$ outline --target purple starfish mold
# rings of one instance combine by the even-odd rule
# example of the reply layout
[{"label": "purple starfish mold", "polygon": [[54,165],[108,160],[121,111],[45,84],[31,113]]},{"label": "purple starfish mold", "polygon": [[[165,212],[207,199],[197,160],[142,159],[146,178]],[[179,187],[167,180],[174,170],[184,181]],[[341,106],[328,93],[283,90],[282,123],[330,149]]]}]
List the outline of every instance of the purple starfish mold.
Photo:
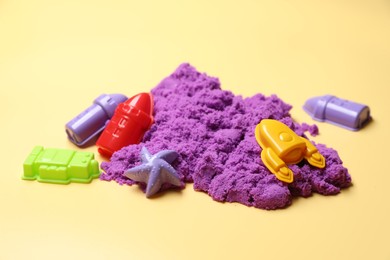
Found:
[{"label": "purple starfish mold", "polygon": [[146,147],[141,148],[141,158],[142,164],[126,170],[124,174],[127,178],[146,184],[146,197],[150,197],[159,191],[164,184],[167,184],[173,186],[183,186],[181,181],[174,168],[170,165],[178,156],[177,152],[170,150],[163,150],[154,155],[150,154]]},{"label": "purple starfish mold", "polygon": [[290,167],[294,174],[294,182],[287,185],[276,179],[275,175],[271,174],[260,159],[261,148],[257,143],[254,136],[254,128],[262,119],[269,118],[282,121],[300,136],[306,131],[317,135],[318,128],[304,124],[300,125],[292,121],[289,112],[292,107],[274,95],[267,97],[261,94],[246,98],[236,96],[229,91],[221,90],[219,80],[199,72],[189,64],[181,64],[172,75],[166,78],[151,91],[155,100],[154,112],[155,123],[145,135],[142,143],[125,147],[113,155],[110,162],[104,162],[101,166],[105,172],[99,178],[109,181],[114,180],[121,184],[131,185],[135,182],[123,176],[125,170],[140,164],[139,156],[141,147],[146,146],[152,154],[167,149],[178,151],[179,156],[173,165],[183,182],[193,182],[195,190],[207,192],[214,200],[225,202],[237,202],[250,206],[266,209],[283,208],[291,204],[294,196],[308,197],[314,192],[326,195],[338,194],[341,188],[350,186],[351,178],[336,151],[321,144],[316,145],[321,154],[325,157],[326,165],[325,169],[317,169],[304,161]]}]

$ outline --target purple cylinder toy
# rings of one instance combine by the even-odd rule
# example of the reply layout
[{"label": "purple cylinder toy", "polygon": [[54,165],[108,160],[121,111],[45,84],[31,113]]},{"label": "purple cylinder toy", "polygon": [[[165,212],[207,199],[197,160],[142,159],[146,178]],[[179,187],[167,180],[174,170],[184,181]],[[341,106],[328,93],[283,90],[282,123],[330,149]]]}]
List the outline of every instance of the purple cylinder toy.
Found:
[{"label": "purple cylinder toy", "polygon": [[340,99],[334,96],[330,95],[325,95],[318,97],[314,97],[307,100],[303,107],[304,110],[314,119],[320,121],[325,121],[345,128],[354,131],[358,130],[368,123],[371,119],[369,107],[365,105],[346,100]]},{"label": "purple cylinder toy", "polygon": [[97,139],[100,134],[104,129],[107,122],[110,120],[114,113],[117,106],[121,103],[127,100],[127,97],[121,94],[102,94],[94,100],[93,104],[66,124],[65,128],[69,140],[78,146],[84,146]]}]

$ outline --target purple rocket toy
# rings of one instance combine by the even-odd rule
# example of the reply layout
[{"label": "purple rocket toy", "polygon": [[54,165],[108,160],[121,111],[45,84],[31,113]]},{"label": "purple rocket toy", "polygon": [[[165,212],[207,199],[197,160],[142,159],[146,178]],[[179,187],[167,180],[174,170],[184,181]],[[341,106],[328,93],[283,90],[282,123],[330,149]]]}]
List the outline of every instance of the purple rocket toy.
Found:
[{"label": "purple rocket toy", "polygon": [[102,94],[94,100],[93,104],[77,116],[67,123],[65,127],[69,140],[78,146],[85,146],[98,138],[100,134],[104,129],[107,121],[110,120],[114,113],[117,106],[121,103],[127,100],[127,97],[121,94]]},{"label": "purple rocket toy", "polygon": [[368,123],[371,119],[369,107],[365,105],[341,99],[331,95],[325,95],[318,97],[314,97],[307,100],[303,107],[304,110],[314,119],[320,121],[325,121],[345,128],[354,131],[358,130]]}]

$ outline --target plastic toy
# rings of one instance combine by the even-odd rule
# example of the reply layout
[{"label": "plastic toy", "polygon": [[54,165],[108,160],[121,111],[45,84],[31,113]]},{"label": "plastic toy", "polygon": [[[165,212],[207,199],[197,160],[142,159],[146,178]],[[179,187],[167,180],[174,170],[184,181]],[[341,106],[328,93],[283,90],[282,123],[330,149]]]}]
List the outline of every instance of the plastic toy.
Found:
[{"label": "plastic toy", "polygon": [[44,182],[62,184],[67,184],[71,182],[89,183],[95,178],[99,177],[100,174],[98,162],[94,158],[94,154],[89,152],[79,152],[63,149],[45,149],[41,146],[36,146],[28,156],[24,163],[24,173],[21,179],[28,180],[37,180],[40,182]]},{"label": "plastic toy", "polygon": [[176,152],[172,150],[163,150],[154,155],[150,154],[146,147],[143,147],[141,151],[141,156],[142,164],[134,167],[125,171],[124,176],[125,176],[135,181],[146,183],[146,197],[151,197],[160,190],[162,185],[168,183],[175,186],[182,186],[183,184],[180,179],[174,168],[170,164],[179,156]]},{"label": "plastic toy", "polygon": [[121,94],[102,94],[94,100],[93,105],[89,107],[77,116],[67,123],[65,127],[69,140],[78,146],[84,146],[96,140],[105,127],[106,123],[110,120],[114,113],[117,106],[121,103],[127,100],[127,97]]},{"label": "plastic toy", "polygon": [[326,95],[324,96],[316,97],[308,99],[302,108],[314,119],[320,121],[325,121],[345,128],[354,131],[358,130],[368,123],[371,119],[369,107],[365,105],[341,99],[331,95]]},{"label": "plastic toy", "polygon": [[98,151],[100,154],[106,157],[111,157],[114,152],[125,146],[132,144],[138,144],[142,139],[146,131],[149,129],[153,122],[153,99],[151,94],[147,93],[140,93],[130,98],[126,101],[120,104],[115,111],[114,115],[107,125],[103,132],[97,141]]},{"label": "plastic toy", "polygon": [[286,164],[294,164],[298,163],[304,158],[312,165],[319,168],[325,168],[325,159],[318,151],[316,147],[308,140],[295,134],[288,126],[276,120],[270,119],[264,119],[255,127],[255,138],[262,148],[261,158],[266,167],[280,180],[287,183],[293,182],[293,172],[288,168]]}]

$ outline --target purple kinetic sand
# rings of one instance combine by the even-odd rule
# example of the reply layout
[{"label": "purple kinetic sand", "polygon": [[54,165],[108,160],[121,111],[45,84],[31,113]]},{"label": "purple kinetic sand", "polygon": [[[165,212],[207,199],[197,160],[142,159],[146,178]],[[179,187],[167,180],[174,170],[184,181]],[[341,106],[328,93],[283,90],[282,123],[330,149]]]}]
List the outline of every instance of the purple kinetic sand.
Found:
[{"label": "purple kinetic sand", "polygon": [[155,122],[145,135],[142,143],[126,147],[113,154],[110,162],[101,163],[105,173],[100,176],[102,180],[114,180],[121,184],[133,184],[133,181],[123,176],[124,171],[140,163],[140,149],[145,145],[153,155],[163,149],[176,150],[180,156],[173,165],[183,181],[194,182],[195,190],[207,192],[216,201],[238,202],[250,206],[267,209],[283,208],[291,204],[293,195],[307,197],[314,192],[326,195],[338,194],[341,188],[348,187],[351,183],[351,178],[336,151],[319,144],[317,147],[326,160],[326,167],[322,169],[312,167],[305,161],[290,167],[294,174],[294,182],[288,185],[278,180],[263,164],[260,157],[261,148],[257,143],[254,136],[254,128],[262,119],[269,118],[280,120],[291,128],[299,135],[303,135],[304,130],[316,135],[319,130],[306,124],[302,126],[292,121],[289,112],[292,107],[274,95],[267,97],[260,94],[245,99],[228,91],[221,90],[219,80],[201,73],[188,64],[181,64],[173,74],[165,79],[153,89]]}]

